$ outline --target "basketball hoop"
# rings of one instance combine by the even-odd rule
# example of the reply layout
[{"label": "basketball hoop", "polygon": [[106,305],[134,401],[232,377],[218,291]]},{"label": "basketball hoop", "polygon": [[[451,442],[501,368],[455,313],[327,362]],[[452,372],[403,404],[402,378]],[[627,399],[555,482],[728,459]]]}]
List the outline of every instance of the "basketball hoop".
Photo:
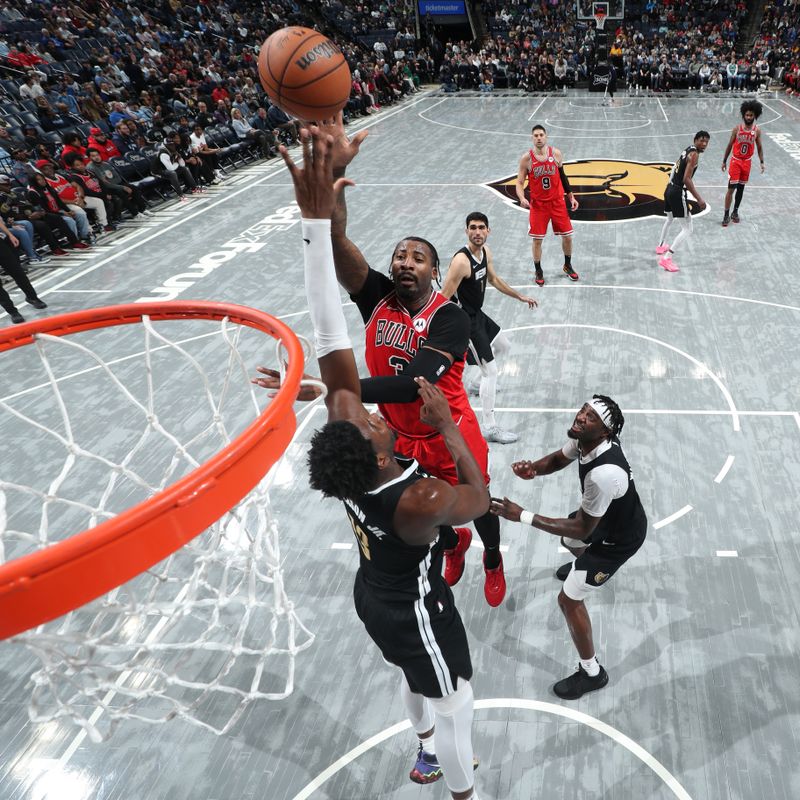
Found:
[{"label": "basketball hoop", "polygon": [[596,30],[600,31],[604,30],[605,22],[607,18],[607,14],[601,11],[595,11],[594,16],[596,23]]},{"label": "basketball hoop", "polygon": [[[43,380],[0,400],[0,414],[11,414],[16,431],[22,422],[41,448],[34,456],[40,467],[54,458],[49,451],[60,450],[61,463],[42,481],[27,480],[24,458],[0,471],[0,637],[25,644],[43,660],[34,676],[30,715],[35,722],[69,717],[97,740],[104,737],[95,724],[97,709],[108,714],[108,733],[121,718],[160,722],[179,716],[221,734],[230,728],[253,699],[286,697],[293,689],[294,656],[313,642],[284,591],[278,539],[264,477],[281,456],[295,433],[294,402],[303,376],[304,349],[290,328],[262,311],[231,304],[183,301],[124,305],[78,312],[15,326],[0,332],[6,376],[42,373]],[[264,352],[263,333],[275,339],[281,388],[263,409],[267,393],[254,390],[250,379]],[[269,669],[286,675],[280,687],[261,686],[270,656],[286,658],[286,669]],[[134,340],[137,352],[107,362],[110,327],[120,342]],[[165,333],[183,326],[191,335],[176,342]],[[143,342],[118,329],[140,324]],[[204,347],[212,354],[192,355],[192,347]]]}]

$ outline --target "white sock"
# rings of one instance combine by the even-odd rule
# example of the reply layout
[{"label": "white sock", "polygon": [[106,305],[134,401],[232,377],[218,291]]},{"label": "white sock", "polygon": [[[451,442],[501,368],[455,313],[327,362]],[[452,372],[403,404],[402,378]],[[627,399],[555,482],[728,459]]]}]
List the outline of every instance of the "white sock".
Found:
[{"label": "white sock", "polygon": [[600,666],[595,655],[587,660],[580,659],[580,665],[590,678],[598,675],[600,671]]},{"label": "white sock", "polygon": [[488,363],[484,362],[484,376],[481,382],[480,389],[480,396],[482,407],[483,422],[485,430],[497,426],[494,410],[496,394],[498,372],[496,360],[493,360]]}]

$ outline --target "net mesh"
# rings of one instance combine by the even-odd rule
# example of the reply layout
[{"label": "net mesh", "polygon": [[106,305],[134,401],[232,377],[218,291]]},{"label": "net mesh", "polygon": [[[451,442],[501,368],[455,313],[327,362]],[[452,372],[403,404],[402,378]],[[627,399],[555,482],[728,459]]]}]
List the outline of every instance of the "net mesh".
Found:
[{"label": "net mesh", "polygon": [[594,16],[596,23],[596,30],[604,30],[604,27],[607,16],[604,12],[595,12]]},{"label": "net mesh", "polygon": [[[203,533],[163,561],[100,599],[11,640],[29,647],[41,661],[31,679],[30,717],[35,723],[67,718],[85,729],[94,741],[108,736],[123,718],[158,723],[179,717],[222,735],[231,728],[253,701],[284,698],[294,690],[295,657],[312,643],[314,636],[300,620],[285,590],[278,530],[270,501],[269,489],[281,467],[280,461],[250,494]],[[253,364],[261,362],[265,335],[229,322],[201,323],[153,322],[146,317],[134,327],[139,344],[129,356],[110,359],[102,330],[65,338],[38,334],[16,373],[33,373],[30,354],[36,350],[43,380],[0,400],[0,410],[35,448],[19,447],[15,461],[5,459],[0,471],[0,562],[43,548],[81,529],[92,527],[175,482],[232,441],[260,412],[269,395],[251,384]],[[200,325],[185,339],[168,338],[165,325]],[[276,350],[277,369],[284,374],[280,342]]]}]

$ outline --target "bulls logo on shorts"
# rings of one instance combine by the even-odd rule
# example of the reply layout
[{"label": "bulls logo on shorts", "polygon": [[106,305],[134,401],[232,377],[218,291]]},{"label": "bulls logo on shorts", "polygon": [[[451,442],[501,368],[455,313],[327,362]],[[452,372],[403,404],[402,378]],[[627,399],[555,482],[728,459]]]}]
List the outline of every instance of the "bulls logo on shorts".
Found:
[{"label": "bulls logo on shorts", "polygon": [[414,319],[413,324],[414,328],[418,333],[422,333],[426,327],[427,321],[425,318],[421,318],[417,317],[419,318]]},{"label": "bulls logo on shorts", "polygon": [[[664,193],[673,163],[657,162],[643,162],[609,159],[588,159],[564,162],[563,167],[579,205],[578,210],[569,214],[573,222],[610,223],[664,216]],[[500,194],[506,202],[521,209],[516,193],[516,175],[484,184]],[[689,199],[689,206],[693,216],[708,212],[698,212],[695,201]]]}]

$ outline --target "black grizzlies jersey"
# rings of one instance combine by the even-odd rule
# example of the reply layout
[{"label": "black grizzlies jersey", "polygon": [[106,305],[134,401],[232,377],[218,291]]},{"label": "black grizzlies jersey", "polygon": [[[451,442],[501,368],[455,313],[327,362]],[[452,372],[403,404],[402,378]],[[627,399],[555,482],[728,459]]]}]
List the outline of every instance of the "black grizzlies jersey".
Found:
[{"label": "black grizzlies jersey", "polygon": [[439,537],[428,545],[409,545],[395,534],[393,518],[398,503],[404,491],[412,484],[428,476],[420,470],[416,461],[398,456],[397,460],[404,471],[397,478],[362,496],[357,503],[347,500],[344,504],[360,549],[360,574],[365,584],[388,598],[400,600],[417,600],[431,591],[431,581],[440,582],[444,547]]},{"label": "black grizzlies jersey", "polygon": [[637,549],[645,533],[647,525],[646,515],[635,487],[630,466],[622,450],[619,440],[613,437],[609,448],[587,463],[579,463],[579,476],[582,492],[584,492],[584,482],[589,473],[608,464],[618,467],[624,471],[628,478],[627,490],[623,496],[613,499],[592,534],[592,542],[613,545],[618,552],[624,550],[625,546],[635,546]]},{"label": "black grizzlies jersey", "polygon": [[669,183],[676,188],[680,189],[684,189],[684,177],[689,158],[692,153],[697,153],[698,151],[694,145],[689,145],[680,155],[670,171]]},{"label": "black grizzlies jersey", "polygon": [[482,308],[486,289],[488,269],[487,270],[488,260],[484,247],[481,261],[477,261],[467,246],[460,249],[456,254],[462,253],[466,255],[469,260],[471,271],[469,277],[462,279],[453,299],[457,301],[467,313],[473,315]]}]

